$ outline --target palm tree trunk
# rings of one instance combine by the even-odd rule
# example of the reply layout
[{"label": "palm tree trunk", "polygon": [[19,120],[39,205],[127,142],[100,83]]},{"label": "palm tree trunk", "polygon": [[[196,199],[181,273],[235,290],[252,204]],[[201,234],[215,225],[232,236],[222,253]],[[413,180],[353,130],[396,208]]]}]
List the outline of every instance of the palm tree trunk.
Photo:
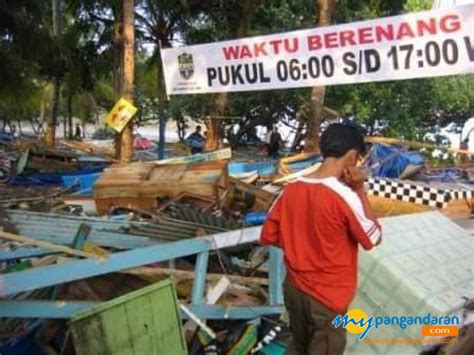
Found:
[{"label": "palm tree trunk", "polygon": [[219,140],[218,133],[219,127],[219,116],[225,116],[225,113],[228,101],[228,92],[223,92],[216,95],[215,102],[215,110],[211,115],[207,123],[207,135],[206,150],[211,151],[215,150],[219,148]]},{"label": "palm tree trunk", "polygon": [[65,116],[64,115],[63,113],[63,138],[66,139],[67,137],[67,120]]},{"label": "palm tree trunk", "polygon": [[[207,135],[206,150],[211,151],[219,148],[219,116],[225,116],[228,100],[228,92],[223,92],[216,95],[215,102],[215,110],[211,113],[210,118],[207,123]],[[237,33],[237,38],[241,38],[246,36],[250,29],[254,13],[254,10],[258,3],[258,1],[250,0],[244,0],[242,3],[241,19]]]},{"label": "palm tree trunk", "polygon": [[[133,103],[134,95],[134,43],[135,39],[134,16],[134,0],[123,0],[123,44],[124,48],[123,53],[123,86],[124,96],[129,102]],[[121,134],[121,162],[130,162],[133,157],[133,129],[131,121],[124,129]]]},{"label": "palm tree trunk", "polygon": [[71,139],[73,138],[73,122],[72,103],[72,96],[70,93],[68,96],[67,106],[68,116],[67,120],[68,124],[68,138]]},{"label": "palm tree trunk", "polygon": [[47,123],[46,141],[46,145],[52,149],[55,145],[56,135],[56,131],[57,119],[59,110],[60,90],[60,81],[59,77],[55,77],[53,83],[52,109],[49,119]]},{"label": "palm tree trunk", "polygon": [[[113,73],[114,85],[115,101],[119,100],[123,94],[123,42],[122,38],[123,30],[123,5],[122,1],[117,1],[112,9],[114,14],[114,35],[113,40],[114,60]],[[121,156],[121,136],[117,133],[115,137],[115,158],[120,160]]]},{"label": "palm tree trunk", "polygon": [[166,91],[165,87],[163,69],[161,57],[161,42],[157,46],[157,82],[159,103],[158,107],[159,123],[159,136],[158,155],[158,159],[164,159],[165,139],[167,118],[165,114],[167,103]]},{"label": "palm tree trunk", "polygon": [[[325,95],[325,86],[316,86],[312,88],[311,95],[309,113],[307,120],[307,131],[305,139],[305,146],[304,151],[308,153],[319,152],[319,140],[320,128],[323,116],[324,101]],[[332,15],[337,4],[338,0],[316,0],[318,20],[318,26],[326,26],[330,24],[332,20]]]},{"label": "palm tree trunk", "polygon": [[319,142],[320,128],[322,121],[323,111],[325,92],[325,87],[321,86],[316,86],[312,88],[311,95],[310,104],[309,115],[307,119],[307,135],[306,133],[304,152],[309,153],[314,153],[319,152]]},{"label": "palm tree trunk", "polygon": [[55,38],[58,50],[57,53],[56,73],[53,82],[53,89],[52,106],[51,115],[48,120],[46,136],[46,145],[51,148],[54,147],[56,138],[55,135],[58,114],[59,110],[60,90],[60,76],[59,69],[60,57],[60,43],[61,23],[60,19],[61,15],[62,3],[61,5],[62,0],[52,0],[53,22],[53,35]]}]

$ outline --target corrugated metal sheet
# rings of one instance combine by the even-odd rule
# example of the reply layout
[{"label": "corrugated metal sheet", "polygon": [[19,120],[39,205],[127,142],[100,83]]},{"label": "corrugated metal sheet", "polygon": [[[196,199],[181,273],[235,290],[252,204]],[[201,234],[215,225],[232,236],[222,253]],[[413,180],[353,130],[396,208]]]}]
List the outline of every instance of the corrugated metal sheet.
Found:
[{"label": "corrugated metal sheet", "polygon": [[205,213],[188,208],[180,208],[176,219],[167,215],[154,222],[137,222],[108,220],[97,218],[69,216],[56,214],[10,210],[0,217],[0,224],[8,231],[12,231],[24,236],[66,245],[71,245],[79,226],[83,223],[90,225],[92,229],[88,240],[101,246],[122,249],[130,249],[149,246],[159,243],[194,237],[200,235],[206,235],[218,233],[237,228],[237,222],[223,217],[217,217],[209,213]]},{"label": "corrugated metal sheet", "polygon": [[[104,220],[97,218],[92,218],[69,216],[47,213],[30,212],[24,211],[8,210],[0,219],[0,224],[6,228],[14,228],[14,231],[21,235],[33,238],[52,242],[60,244],[72,244],[73,239],[81,223],[85,223],[91,226],[92,230],[88,240],[94,243],[106,247],[110,247],[120,249],[130,249],[149,246],[159,243],[159,240],[150,238],[146,236],[132,235],[125,232],[131,227],[132,223],[127,221],[114,221]],[[136,225],[147,225],[147,223],[139,222],[132,222]]]},{"label": "corrugated metal sheet", "polygon": [[194,207],[186,205],[172,205],[170,209],[169,215],[174,218],[186,221],[198,223],[210,226],[213,226],[221,228],[225,230],[231,230],[236,229],[240,227],[235,219],[229,218],[222,216],[216,215],[210,212],[204,212]]}]

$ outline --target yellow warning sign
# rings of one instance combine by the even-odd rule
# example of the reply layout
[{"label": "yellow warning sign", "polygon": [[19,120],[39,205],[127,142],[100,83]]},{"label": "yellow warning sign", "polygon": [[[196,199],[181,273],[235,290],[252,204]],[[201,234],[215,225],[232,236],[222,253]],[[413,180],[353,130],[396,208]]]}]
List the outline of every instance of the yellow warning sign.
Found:
[{"label": "yellow warning sign", "polygon": [[136,107],[124,98],[121,98],[115,105],[109,113],[106,118],[106,122],[109,126],[115,130],[120,133],[130,121],[134,115],[137,111]]}]

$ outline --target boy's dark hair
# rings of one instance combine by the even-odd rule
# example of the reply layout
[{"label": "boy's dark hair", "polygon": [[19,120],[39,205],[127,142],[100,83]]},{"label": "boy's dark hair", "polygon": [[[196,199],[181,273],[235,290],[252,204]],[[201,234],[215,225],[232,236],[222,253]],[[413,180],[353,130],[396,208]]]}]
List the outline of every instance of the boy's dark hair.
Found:
[{"label": "boy's dark hair", "polygon": [[345,155],[349,150],[354,149],[364,156],[365,150],[364,137],[356,127],[338,123],[330,125],[323,133],[320,140],[320,150],[323,158],[327,158],[332,157],[339,158]]}]

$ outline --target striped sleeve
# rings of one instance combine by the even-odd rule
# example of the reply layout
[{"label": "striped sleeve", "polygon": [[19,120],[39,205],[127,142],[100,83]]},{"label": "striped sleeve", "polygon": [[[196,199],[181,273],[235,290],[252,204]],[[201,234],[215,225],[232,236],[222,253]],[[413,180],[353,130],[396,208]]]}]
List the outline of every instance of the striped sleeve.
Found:
[{"label": "striped sleeve", "polygon": [[365,250],[370,250],[371,248],[379,243],[381,236],[381,229],[379,225],[375,222],[367,218],[362,209],[361,213],[350,208],[347,211],[346,215],[351,236],[359,243],[360,243]]},{"label": "striped sleeve", "polygon": [[282,204],[282,193],[276,199],[273,204],[269,211],[266,219],[262,227],[260,238],[260,243],[263,245],[270,245],[280,247],[280,224]]},{"label": "striped sleeve", "polygon": [[343,210],[347,221],[351,236],[367,250],[369,250],[380,242],[381,236],[381,228],[379,224],[366,217],[362,202],[359,196],[349,188],[339,182],[333,180],[325,184],[332,189],[341,197],[343,201],[341,201]]}]

